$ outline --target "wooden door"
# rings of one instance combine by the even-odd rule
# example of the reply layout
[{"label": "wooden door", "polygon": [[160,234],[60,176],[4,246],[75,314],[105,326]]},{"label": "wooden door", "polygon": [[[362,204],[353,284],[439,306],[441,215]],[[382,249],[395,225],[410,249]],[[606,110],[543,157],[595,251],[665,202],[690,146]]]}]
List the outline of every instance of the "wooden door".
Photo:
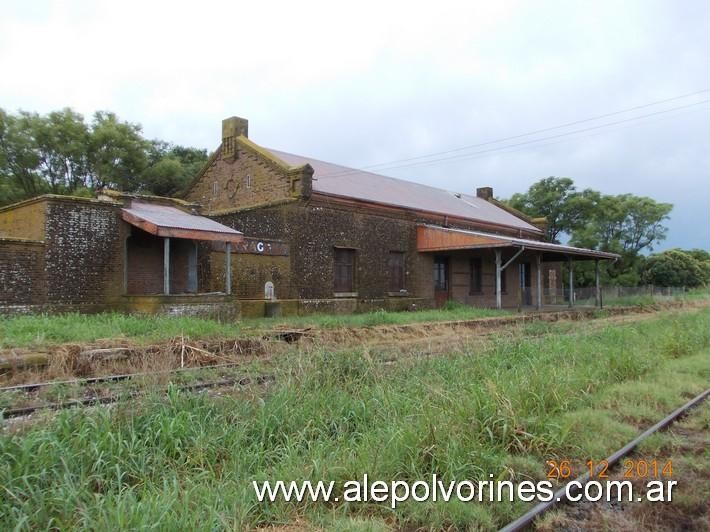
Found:
[{"label": "wooden door", "polygon": [[449,265],[449,261],[448,257],[436,256],[434,259],[434,286],[435,304],[437,308],[441,308],[450,298]]},{"label": "wooden door", "polygon": [[531,275],[531,264],[528,262],[521,262],[520,265],[520,289],[522,293],[522,297],[521,300],[524,305],[532,305]]}]

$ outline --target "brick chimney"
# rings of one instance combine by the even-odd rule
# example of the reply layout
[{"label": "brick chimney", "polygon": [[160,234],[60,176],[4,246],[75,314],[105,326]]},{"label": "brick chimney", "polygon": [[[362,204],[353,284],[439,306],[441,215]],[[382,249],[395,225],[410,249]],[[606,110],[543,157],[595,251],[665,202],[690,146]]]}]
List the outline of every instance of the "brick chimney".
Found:
[{"label": "brick chimney", "polygon": [[493,198],[493,191],[492,187],[480,187],[476,189],[476,196],[487,201]]},{"label": "brick chimney", "polygon": [[248,137],[248,120],[240,117],[233,116],[225,119],[222,122],[222,158],[228,160],[233,160],[238,156],[236,142],[236,138],[241,135]]}]

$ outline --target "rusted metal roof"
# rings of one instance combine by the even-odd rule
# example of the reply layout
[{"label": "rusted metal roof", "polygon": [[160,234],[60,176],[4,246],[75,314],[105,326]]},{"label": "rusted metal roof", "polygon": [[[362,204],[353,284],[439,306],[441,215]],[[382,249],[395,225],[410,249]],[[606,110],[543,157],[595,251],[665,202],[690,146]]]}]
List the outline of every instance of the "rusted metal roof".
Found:
[{"label": "rusted metal roof", "polygon": [[244,240],[242,233],[208,218],[188,213],[175,207],[138,201],[132,201],[129,207],[122,208],[122,218],[127,222],[157,236],[238,243]]},{"label": "rusted metal roof", "polygon": [[490,202],[472,195],[455,193],[446,190],[343,166],[276,150],[268,149],[277,157],[292,166],[309,164],[314,168],[313,183],[313,192],[373,202],[485,222],[505,226],[541,234],[540,229]]},{"label": "rusted metal roof", "polygon": [[579,258],[596,259],[619,259],[620,255],[613,253],[545,242],[474,231],[441,227],[430,225],[418,225],[417,230],[417,250],[421,252],[435,252],[474,249],[479,249],[509,247],[522,248],[539,251],[549,254],[552,260],[552,255],[574,256]]}]

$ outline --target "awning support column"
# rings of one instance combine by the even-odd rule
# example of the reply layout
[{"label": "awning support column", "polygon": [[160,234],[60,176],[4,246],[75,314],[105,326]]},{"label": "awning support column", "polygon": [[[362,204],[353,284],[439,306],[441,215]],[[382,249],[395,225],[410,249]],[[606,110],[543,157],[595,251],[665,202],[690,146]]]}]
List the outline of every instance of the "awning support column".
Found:
[{"label": "awning support column", "polygon": [[495,249],[495,255],[496,275],[495,279],[496,287],[495,289],[496,293],[496,309],[502,309],[501,286],[501,264],[502,260],[501,255],[501,249]]},{"label": "awning support column", "polygon": [[163,270],[164,278],[164,288],[163,293],[168,296],[170,292],[170,237],[164,237],[164,272]]},{"label": "awning support column", "polygon": [[536,256],[536,269],[537,292],[536,294],[537,298],[536,305],[537,310],[542,310],[542,274],[541,270],[542,258],[540,252]]},{"label": "awning support column", "polygon": [[597,258],[595,261],[595,306],[601,308],[602,306],[601,292],[600,281],[599,260]]},{"label": "awning support column", "polygon": [[573,261],[571,257],[568,257],[569,282],[569,308],[573,307],[574,301],[574,288]]},{"label": "awning support column", "polygon": [[226,241],[225,246],[226,250],[225,257],[225,293],[229,295],[231,292],[231,243]]}]

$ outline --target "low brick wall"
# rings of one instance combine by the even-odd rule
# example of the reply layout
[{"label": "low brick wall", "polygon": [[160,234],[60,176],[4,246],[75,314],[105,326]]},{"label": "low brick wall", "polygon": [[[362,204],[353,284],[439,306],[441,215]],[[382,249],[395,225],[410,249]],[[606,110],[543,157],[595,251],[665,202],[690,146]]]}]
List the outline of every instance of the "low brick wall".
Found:
[{"label": "low brick wall", "polygon": [[45,290],[44,256],[45,250],[44,242],[39,241],[4,237],[0,239],[0,313],[9,313],[2,311],[4,307],[14,308],[21,313],[25,307],[42,303],[46,297]]},{"label": "low brick wall", "polygon": [[216,319],[223,321],[237,320],[241,314],[241,301],[231,296],[212,294],[198,294],[196,295],[145,295],[125,296],[116,301],[114,305],[114,310],[131,313],[160,314],[175,316],[189,316]]}]

